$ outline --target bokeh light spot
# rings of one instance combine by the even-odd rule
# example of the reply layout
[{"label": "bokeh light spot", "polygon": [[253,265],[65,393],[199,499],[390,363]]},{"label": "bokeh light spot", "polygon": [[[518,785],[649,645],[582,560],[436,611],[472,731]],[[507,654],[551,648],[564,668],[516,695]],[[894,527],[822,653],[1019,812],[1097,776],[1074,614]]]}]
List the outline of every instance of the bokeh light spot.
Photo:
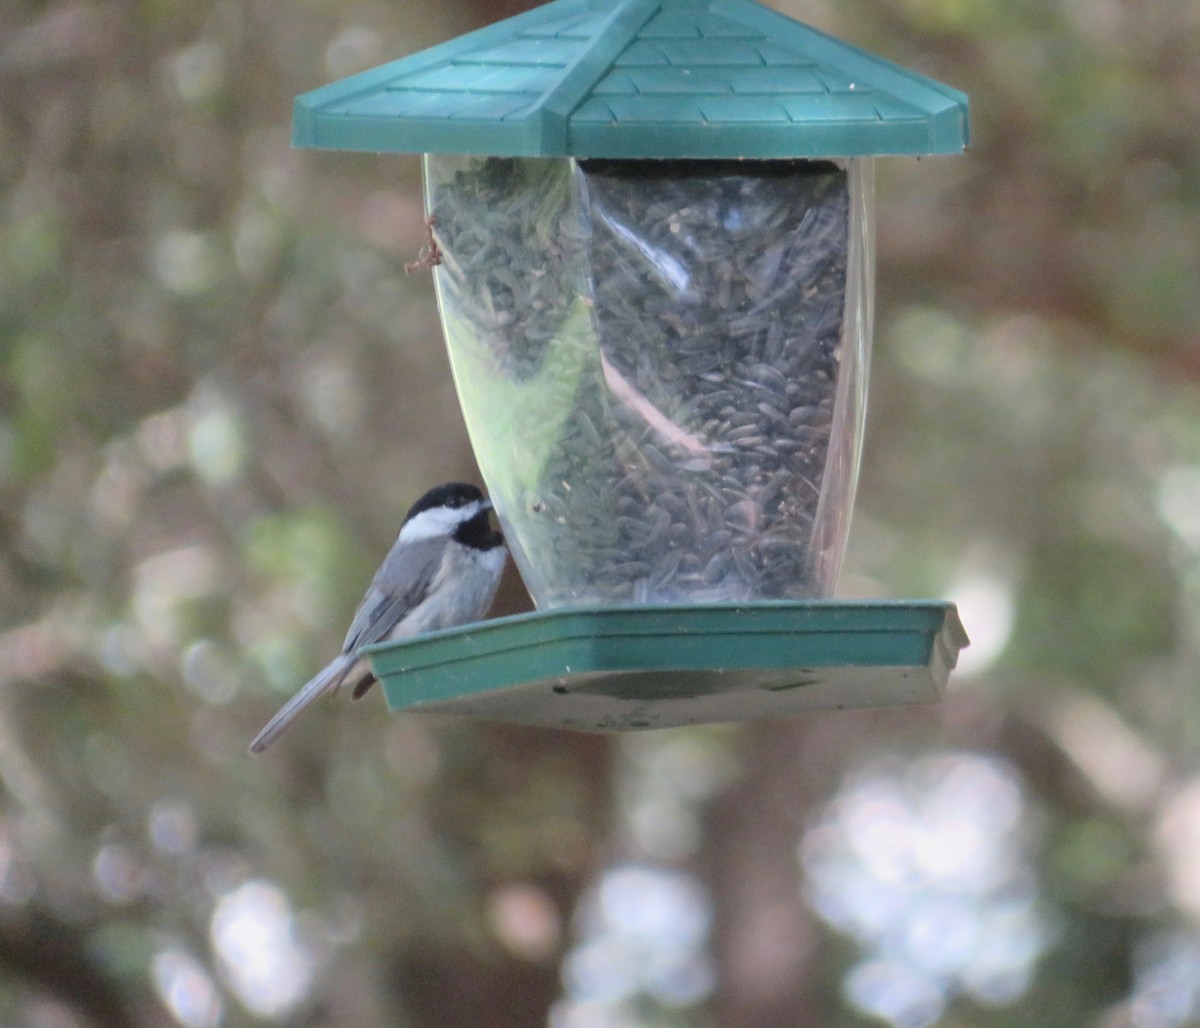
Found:
[{"label": "bokeh light spot", "polygon": [[274,885],[264,881],[249,881],[221,897],[212,916],[210,928],[211,939],[226,979],[247,1009],[262,1016],[278,1017],[294,1009],[305,999],[312,985],[316,969],[314,956],[296,937],[294,916],[285,894]]}]

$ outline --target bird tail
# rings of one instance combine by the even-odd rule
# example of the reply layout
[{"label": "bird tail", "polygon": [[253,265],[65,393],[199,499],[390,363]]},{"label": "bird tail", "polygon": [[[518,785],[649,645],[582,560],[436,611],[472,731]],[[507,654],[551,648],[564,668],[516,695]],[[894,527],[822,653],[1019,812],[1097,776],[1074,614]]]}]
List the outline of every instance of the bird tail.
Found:
[{"label": "bird tail", "polygon": [[308,706],[320,697],[337,689],[359,658],[351,652],[339,656],[305,684],[268,722],[252,741],[249,748],[250,753],[261,753],[273,744],[298,718]]}]

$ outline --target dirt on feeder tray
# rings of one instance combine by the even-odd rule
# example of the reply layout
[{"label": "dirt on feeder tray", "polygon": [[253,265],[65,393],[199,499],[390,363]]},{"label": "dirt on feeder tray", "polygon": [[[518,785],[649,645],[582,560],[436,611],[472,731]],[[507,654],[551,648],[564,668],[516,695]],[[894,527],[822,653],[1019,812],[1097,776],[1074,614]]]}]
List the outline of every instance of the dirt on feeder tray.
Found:
[{"label": "dirt on feeder tray", "polygon": [[[486,451],[478,454],[491,486],[514,493],[501,499],[518,542],[518,560],[538,604],[704,601],[808,597],[832,585],[815,580],[812,545],[832,427],[843,344],[850,206],[847,172],[828,162],[636,161],[537,162],[487,159],[443,184],[433,195],[439,240],[449,257],[439,281],[444,312],[465,320],[491,376],[538,385],[539,407],[524,428],[553,432],[528,467],[492,475]],[[546,176],[538,189],[514,188],[532,172]]]}]

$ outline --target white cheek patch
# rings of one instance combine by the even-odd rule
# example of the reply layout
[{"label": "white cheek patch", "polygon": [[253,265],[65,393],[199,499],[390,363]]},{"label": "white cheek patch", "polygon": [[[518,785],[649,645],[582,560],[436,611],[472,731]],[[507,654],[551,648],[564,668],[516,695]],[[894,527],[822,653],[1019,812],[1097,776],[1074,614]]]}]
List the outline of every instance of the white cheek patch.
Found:
[{"label": "white cheek patch", "polygon": [[477,501],[472,501],[463,507],[457,508],[436,507],[420,512],[404,525],[399,534],[399,542],[414,542],[450,536],[459,525],[468,520],[480,511],[482,505]]}]

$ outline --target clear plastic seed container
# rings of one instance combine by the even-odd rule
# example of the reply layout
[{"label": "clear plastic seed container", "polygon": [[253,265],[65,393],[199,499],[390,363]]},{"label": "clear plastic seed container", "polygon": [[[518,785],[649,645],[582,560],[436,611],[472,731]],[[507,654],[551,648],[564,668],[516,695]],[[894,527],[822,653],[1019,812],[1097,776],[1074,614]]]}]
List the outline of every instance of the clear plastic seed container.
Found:
[{"label": "clear plastic seed container", "polygon": [[828,595],[834,588],[846,541],[860,458],[871,328],[872,254],[872,160],[642,160],[468,157],[432,154],[425,157],[426,203],[442,258],[434,276],[449,354],[472,444],[522,575],[538,607],[809,598]]}]

